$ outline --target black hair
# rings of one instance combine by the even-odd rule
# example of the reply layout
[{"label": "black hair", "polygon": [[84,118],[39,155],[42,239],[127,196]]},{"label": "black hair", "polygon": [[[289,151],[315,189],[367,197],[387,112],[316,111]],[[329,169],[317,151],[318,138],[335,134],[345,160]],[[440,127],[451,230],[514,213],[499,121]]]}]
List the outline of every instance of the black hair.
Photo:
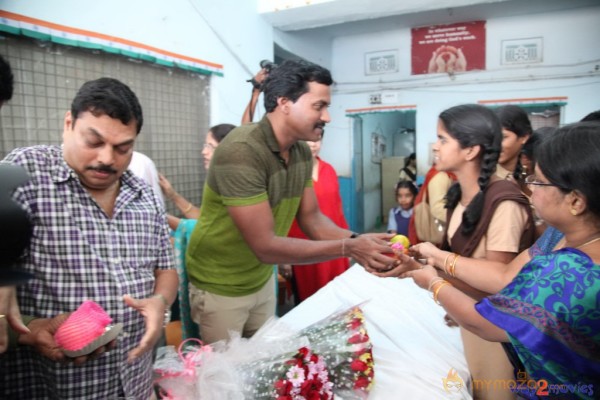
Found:
[{"label": "black hair", "polygon": [[84,83],[79,90],[71,105],[71,113],[74,125],[79,114],[86,111],[91,113],[95,116],[106,115],[114,119],[118,119],[125,125],[129,124],[131,120],[136,120],[136,130],[139,135],[143,122],[142,108],[135,94],[128,86],[116,79],[104,77]]},{"label": "black hair", "polygon": [[[475,228],[481,216],[484,200],[484,192],[495,172],[501,147],[502,135],[499,119],[493,111],[483,106],[475,104],[468,104],[453,107],[442,112],[439,117],[449,135],[458,141],[461,148],[480,146],[480,174],[478,180],[479,191],[474,197],[466,208],[462,218],[462,232],[466,235],[470,234]],[[460,184],[456,183],[451,186],[446,196],[447,202],[446,207],[454,209],[462,196]]]},{"label": "black hair", "polygon": [[600,192],[597,187],[600,180],[600,122],[579,122],[558,128],[555,133],[544,139],[535,150],[535,156],[539,168],[550,183],[554,184],[565,194],[575,189],[586,198],[588,208],[596,218],[600,218]]},{"label": "black hair", "polygon": [[531,161],[531,165],[532,171],[535,166],[535,150],[541,141],[546,137],[550,136],[557,128],[547,126],[545,127],[541,127],[535,130],[531,135],[527,141],[523,146],[521,150],[521,153],[528,157]]},{"label": "black hair", "polygon": [[303,60],[286,60],[277,67],[273,69],[263,83],[264,101],[264,105],[267,113],[274,111],[277,106],[277,99],[281,97],[285,97],[293,102],[297,101],[299,97],[308,92],[308,82],[315,82],[330,86],[333,82],[330,71],[323,67]]},{"label": "black hair", "polygon": [[[517,137],[531,136],[533,131],[529,117],[526,111],[522,108],[516,105],[505,105],[494,110],[500,121],[502,128],[510,131],[516,134]],[[518,157],[517,162],[513,175],[513,176],[517,181],[521,179],[522,166]]]},{"label": "black hair", "polygon": [[410,165],[411,161],[417,160],[416,159],[416,153],[411,153],[405,160],[404,168],[406,168]]},{"label": "black hair", "polygon": [[403,188],[409,189],[415,198],[416,197],[418,193],[418,189],[415,184],[411,181],[405,180],[401,180],[396,184],[395,191],[396,196],[397,195],[398,191]]},{"label": "black hair", "polygon": [[14,77],[10,65],[7,60],[0,55],[0,103],[7,101],[11,99],[13,94],[13,89]]},{"label": "black hair", "polygon": [[533,171],[535,167],[535,158],[534,153],[535,149],[545,135],[551,134],[554,130],[554,128],[548,127],[542,127],[537,130],[531,135],[527,141],[522,147],[521,154],[526,156],[531,162],[530,166],[530,171]]},{"label": "black hair", "polygon": [[582,120],[581,118],[581,122],[600,121],[600,110],[598,110],[587,114]]},{"label": "black hair", "polygon": [[219,143],[223,140],[228,133],[236,127],[235,125],[224,123],[226,124],[219,124],[212,127],[209,130],[216,141]]},{"label": "black hair", "polygon": [[519,137],[523,137],[532,134],[532,127],[527,112],[522,108],[516,105],[505,105],[494,110],[500,121],[501,127],[514,133]]}]

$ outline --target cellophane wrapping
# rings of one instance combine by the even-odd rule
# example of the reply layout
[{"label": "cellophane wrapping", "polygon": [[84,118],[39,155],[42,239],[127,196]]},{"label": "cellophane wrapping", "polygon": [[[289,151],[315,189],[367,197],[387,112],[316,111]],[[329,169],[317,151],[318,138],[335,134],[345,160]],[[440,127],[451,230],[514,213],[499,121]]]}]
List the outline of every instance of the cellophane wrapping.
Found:
[{"label": "cellophane wrapping", "polygon": [[250,339],[241,338],[238,334],[232,332],[230,340],[204,346],[200,341],[183,343],[179,350],[169,347],[161,349],[154,366],[156,381],[160,388],[161,398],[171,400],[201,399],[206,400],[226,400],[259,399],[294,400],[312,399],[327,400],[337,396],[346,400],[366,398],[374,383],[374,363],[371,343],[365,327],[362,312],[358,305],[348,309],[337,312],[322,320],[299,331],[294,331],[276,318],[271,319]]}]

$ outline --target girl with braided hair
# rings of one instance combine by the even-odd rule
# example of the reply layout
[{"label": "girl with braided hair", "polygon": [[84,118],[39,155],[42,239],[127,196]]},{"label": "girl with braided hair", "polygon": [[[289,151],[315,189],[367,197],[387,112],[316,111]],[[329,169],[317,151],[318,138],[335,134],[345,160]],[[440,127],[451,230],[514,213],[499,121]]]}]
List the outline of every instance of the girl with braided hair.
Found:
[{"label": "girl with braided hair", "polygon": [[520,156],[522,149],[533,133],[531,124],[527,112],[522,108],[516,105],[505,105],[494,110],[500,121],[502,128],[502,137],[501,150],[498,161],[497,174],[501,179],[506,179],[513,180],[518,183],[522,182],[524,178],[522,173],[524,169],[520,161]]},{"label": "girl with braided hair", "polygon": [[[455,173],[457,181],[449,190],[447,196],[448,222],[446,235],[442,246],[456,254],[455,258],[447,260],[449,272],[459,256],[477,258],[508,263],[522,250],[530,246],[534,238],[534,226],[528,200],[514,183],[498,178],[495,173],[501,149],[502,131],[500,121],[493,111],[482,105],[458,105],[442,112],[439,117],[437,133],[438,139],[433,148],[437,170]],[[514,379],[514,372],[501,344],[488,342],[461,328],[465,354],[473,379],[479,381],[503,379]],[[509,399],[513,396],[509,389],[474,385],[474,396],[479,399]],[[455,286],[478,301],[487,294],[471,287],[464,282],[448,277]]]}]

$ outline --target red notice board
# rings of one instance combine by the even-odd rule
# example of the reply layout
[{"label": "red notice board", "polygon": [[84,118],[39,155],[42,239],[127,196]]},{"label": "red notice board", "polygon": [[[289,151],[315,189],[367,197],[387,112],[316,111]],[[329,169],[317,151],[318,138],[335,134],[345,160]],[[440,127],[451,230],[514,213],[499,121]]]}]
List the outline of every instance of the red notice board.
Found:
[{"label": "red notice board", "polygon": [[446,73],[461,72],[472,70],[485,70],[486,33],[485,28],[486,20],[470,22],[414,28],[412,30],[412,50],[411,54],[412,74]]}]

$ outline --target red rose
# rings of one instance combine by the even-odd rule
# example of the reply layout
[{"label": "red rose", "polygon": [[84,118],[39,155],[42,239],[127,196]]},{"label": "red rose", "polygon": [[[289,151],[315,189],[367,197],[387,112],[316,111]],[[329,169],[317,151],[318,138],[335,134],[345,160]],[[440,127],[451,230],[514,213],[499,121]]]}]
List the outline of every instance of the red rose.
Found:
[{"label": "red rose", "polygon": [[321,397],[318,391],[311,391],[306,398],[308,400],[321,400]]},{"label": "red rose", "polygon": [[313,381],[308,379],[303,382],[302,383],[300,387],[300,394],[304,397],[306,398],[311,390]]},{"label": "red rose", "polygon": [[370,353],[370,349],[367,347],[362,347],[361,349],[354,352],[354,356],[355,354],[356,358],[358,358],[362,355],[366,353]]},{"label": "red rose", "polygon": [[354,389],[362,389],[366,388],[369,384],[369,379],[363,376],[361,376],[357,378],[354,384]]},{"label": "red rose", "polygon": [[350,321],[350,325],[349,323],[351,329],[354,330],[358,329],[362,324],[362,320],[359,318],[355,317]]},{"label": "red rose", "polygon": [[359,333],[357,333],[355,334],[349,338],[348,342],[351,344],[355,344],[367,342],[369,339],[370,338],[366,335],[362,335]]},{"label": "red rose", "polygon": [[354,371],[362,371],[360,372],[367,370],[368,366],[366,363],[360,360],[356,359],[357,360],[353,360],[351,364],[351,369]]},{"label": "red rose", "polygon": [[285,395],[289,394],[292,388],[292,385],[290,381],[284,380],[279,380],[274,383],[274,387],[276,391],[277,394],[281,395]]},{"label": "red rose", "polygon": [[299,353],[304,359],[310,352],[310,351],[307,347],[303,347],[299,349]]},{"label": "red rose", "polygon": [[323,386],[323,382],[320,380],[315,379],[314,381],[313,379],[313,386],[314,390],[318,391],[322,391],[321,390]]}]

